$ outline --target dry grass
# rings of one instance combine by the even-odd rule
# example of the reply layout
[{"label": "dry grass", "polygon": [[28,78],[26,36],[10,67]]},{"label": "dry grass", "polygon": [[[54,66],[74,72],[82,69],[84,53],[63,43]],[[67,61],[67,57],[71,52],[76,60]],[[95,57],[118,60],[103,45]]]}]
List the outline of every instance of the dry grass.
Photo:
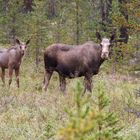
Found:
[{"label": "dry grass", "polygon": [[[79,81],[82,83],[81,78],[79,79],[67,80],[67,95],[62,94],[59,90],[59,86],[57,74],[55,73],[52,78],[50,83],[48,92],[46,93],[42,91],[43,71],[43,64],[37,71],[33,62],[33,61],[29,62],[29,60],[25,60],[21,68],[20,82],[20,86],[21,86],[19,90],[17,89],[15,80],[14,78],[10,90],[6,87],[2,87],[2,82],[0,82],[0,139],[5,140],[25,140],[29,139],[34,140],[43,140],[49,139],[53,140],[57,139],[56,136],[58,129],[64,126],[68,120],[67,115],[64,110],[67,108],[72,108],[74,105],[74,91],[77,81]],[[100,72],[101,73],[93,78],[93,90],[97,86],[99,81],[103,81],[106,87],[107,93],[109,97],[111,102],[110,106],[110,110],[116,112],[125,126],[128,126],[128,123],[130,127],[136,124],[140,120],[133,115],[127,114],[124,110],[125,103],[123,98],[127,97],[130,92],[139,87],[140,80],[138,79],[132,78],[128,76],[114,75],[108,75],[104,73]],[[6,80],[8,83],[8,76]],[[93,93],[94,97],[94,90]]]}]

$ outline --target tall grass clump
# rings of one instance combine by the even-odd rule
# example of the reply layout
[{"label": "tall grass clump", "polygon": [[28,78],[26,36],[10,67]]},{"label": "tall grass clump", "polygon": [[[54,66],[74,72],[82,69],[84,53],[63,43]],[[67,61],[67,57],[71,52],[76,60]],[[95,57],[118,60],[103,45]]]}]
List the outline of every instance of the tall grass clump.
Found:
[{"label": "tall grass clump", "polygon": [[121,133],[122,127],[119,126],[119,120],[118,120],[116,115],[113,113],[109,111],[109,99],[107,98],[104,85],[101,83],[97,86],[96,91],[97,94],[91,95],[92,96],[86,95],[82,96],[82,89],[80,84],[78,83],[76,87],[75,100],[75,106],[69,110],[69,109],[66,110],[68,115],[69,115],[69,120],[65,127],[60,130],[59,135],[59,139],[62,140],[118,140],[123,139],[122,135],[119,134],[120,131]]}]

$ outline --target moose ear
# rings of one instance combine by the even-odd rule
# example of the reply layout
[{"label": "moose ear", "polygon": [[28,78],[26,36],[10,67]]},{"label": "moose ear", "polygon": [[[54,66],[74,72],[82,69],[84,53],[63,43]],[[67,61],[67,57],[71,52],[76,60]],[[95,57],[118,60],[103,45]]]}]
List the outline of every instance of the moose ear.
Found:
[{"label": "moose ear", "polygon": [[15,41],[19,46],[20,44],[20,40],[19,39],[15,39]]},{"label": "moose ear", "polygon": [[26,45],[28,45],[30,43],[30,39],[26,41]]},{"label": "moose ear", "polygon": [[99,32],[96,32],[96,35],[97,39],[101,41],[101,36]]}]

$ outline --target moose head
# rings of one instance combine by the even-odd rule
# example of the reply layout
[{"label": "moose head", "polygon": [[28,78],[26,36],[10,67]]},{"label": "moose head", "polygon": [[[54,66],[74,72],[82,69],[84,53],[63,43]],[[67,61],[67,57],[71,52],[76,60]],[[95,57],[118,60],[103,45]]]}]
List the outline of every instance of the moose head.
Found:
[{"label": "moose head", "polygon": [[99,32],[96,32],[96,36],[99,41],[100,39],[100,46],[102,47],[101,58],[104,59],[108,59],[109,57],[109,50],[110,46],[114,40],[115,38],[115,32],[113,32],[111,36],[109,37],[111,38],[105,38],[107,37],[102,38]]},{"label": "moose head", "polygon": [[25,52],[27,48],[27,46],[30,42],[30,39],[25,42],[27,43],[22,42],[18,39],[15,39],[16,44],[19,48],[22,55],[24,55]]}]

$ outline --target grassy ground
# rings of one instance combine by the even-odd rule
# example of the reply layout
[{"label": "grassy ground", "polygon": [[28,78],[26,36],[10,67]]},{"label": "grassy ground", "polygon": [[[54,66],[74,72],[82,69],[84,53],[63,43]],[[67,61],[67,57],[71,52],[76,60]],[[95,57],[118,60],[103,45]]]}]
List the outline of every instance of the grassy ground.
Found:
[{"label": "grassy ground", "polygon": [[[82,85],[82,78],[73,79],[71,80],[67,80],[67,95],[62,94],[59,89],[58,77],[56,73],[53,76],[50,83],[48,92],[46,93],[42,91],[43,71],[43,63],[37,70],[33,62],[34,61],[25,60],[21,66],[20,83],[20,89],[17,89],[15,79],[14,77],[10,90],[8,86],[4,87],[2,86],[2,82],[0,82],[0,139],[3,140],[47,140],[45,139],[57,140],[56,135],[59,129],[65,125],[68,119],[68,117],[64,110],[67,108],[72,108],[74,105],[74,91],[77,81],[80,81]],[[110,111],[117,113],[120,120],[125,126],[124,133],[129,136],[130,134],[130,139],[134,139],[140,137],[139,130],[140,130],[138,122],[140,121],[138,117],[135,115],[126,111],[125,112],[125,108],[135,100],[131,100],[132,96],[133,96],[134,90],[139,88],[140,79],[124,75],[114,74],[105,74],[102,69],[99,75],[93,77],[93,97],[94,95],[94,89],[98,85],[99,81],[103,81],[105,85],[108,96],[111,102],[110,105]],[[6,76],[6,80],[8,84],[8,76]]]}]

